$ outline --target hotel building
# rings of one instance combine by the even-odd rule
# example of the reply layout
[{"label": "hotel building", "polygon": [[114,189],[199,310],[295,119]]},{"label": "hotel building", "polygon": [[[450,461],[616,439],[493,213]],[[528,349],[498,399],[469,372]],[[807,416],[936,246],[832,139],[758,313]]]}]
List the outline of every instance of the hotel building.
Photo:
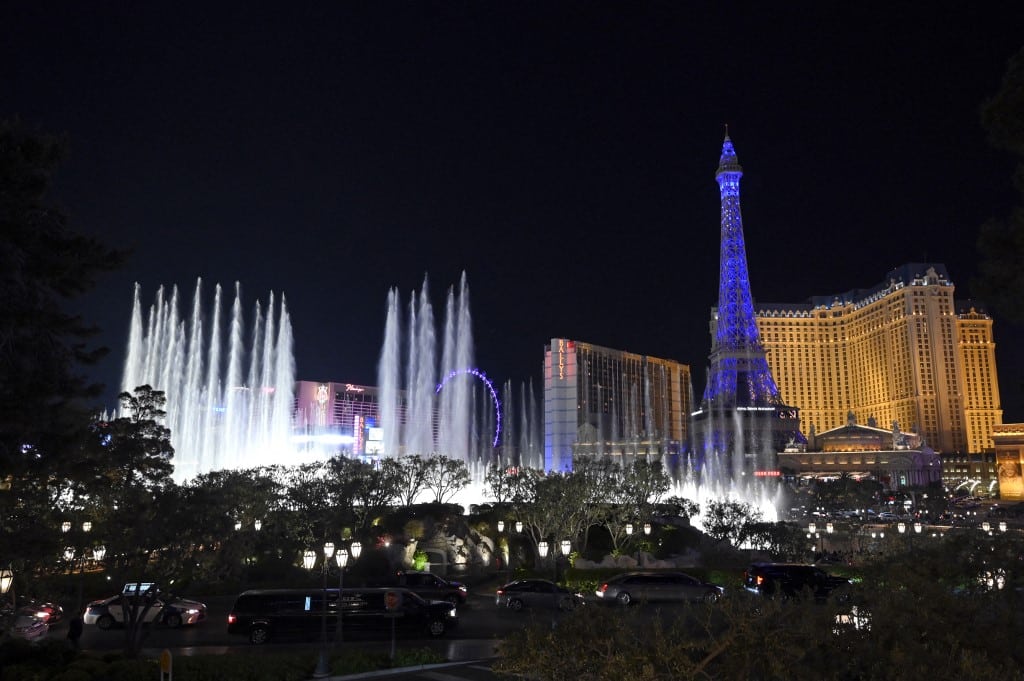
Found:
[{"label": "hotel building", "polygon": [[848,412],[863,424],[873,420],[887,429],[893,426],[919,434],[925,444],[941,454],[976,453],[993,450],[992,429],[1002,421],[991,316],[954,300],[954,286],[942,264],[912,264],[893,269],[879,285],[832,296],[814,297],[802,304],[757,304],[757,324],[768,361],[784,402],[800,406],[801,430],[806,433],[823,432],[847,421]]},{"label": "hotel building", "polygon": [[571,470],[573,454],[621,457],[662,457],[677,454],[683,449],[687,434],[687,420],[690,409],[690,367],[675,361],[611,349],[584,342],[554,337],[545,348],[544,369],[544,470],[564,472]]}]

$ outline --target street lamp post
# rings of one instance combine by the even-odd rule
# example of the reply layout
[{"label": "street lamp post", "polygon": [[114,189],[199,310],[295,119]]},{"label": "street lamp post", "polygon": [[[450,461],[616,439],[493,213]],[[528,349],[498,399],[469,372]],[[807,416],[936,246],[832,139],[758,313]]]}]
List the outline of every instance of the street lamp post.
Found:
[{"label": "street lamp post", "polygon": [[349,555],[348,551],[342,548],[337,551],[335,558],[339,571],[339,590],[337,604],[337,624],[335,640],[337,646],[343,643],[342,619],[343,615],[342,602],[343,604],[343,591],[344,571],[348,561]]},{"label": "street lamp post", "polygon": [[537,546],[538,554],[542,562],[546,562],[547,557],[549,548],[548,542],[542,539]]},{"label": "street lamp post", "polygon": [[14,585],[14,574],[12,569],[9,566],[8,568],[0,569],[0,595],[6,595],[9,591],[11,595],[12,611],[17,612],[16,599],[16,595]]},{"label": "street lamp post", "polygon": [[335,549],[333,542],[325,542],[323,549],[324,559],[322,565],[322,599],[321,606],[322,610],[321,623],[321,644],[317,666],[313,674],[314,678],[324,678],[330,675],[327,647],[327,579],[329,560],[333,557]]}]

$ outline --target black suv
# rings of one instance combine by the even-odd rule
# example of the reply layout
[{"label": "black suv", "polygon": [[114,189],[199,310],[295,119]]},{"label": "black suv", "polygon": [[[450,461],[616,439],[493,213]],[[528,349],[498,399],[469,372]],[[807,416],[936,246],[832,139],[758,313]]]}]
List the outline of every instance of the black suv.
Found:
[{"label": "black suv", "polygon": [[778,563],[758,562],[750,565],[744,573],[744,589],[768,597],[794,598],[809,593],[815,600],[824,601],[837,589],[848,587],[851,583],[849,579],[829,574],[815,565],[791,563]]},{"label": "black suv", "polygon": [[[258,644],[288,638],[316,638],[324,625],[333,637],[338,621],[339,589],[327,589],[326,614],[323,608],[325,591],[319,589],[273,589],[247,591],[239,595],[228,616],[228,634],[246,635],[251,643]],[[455,607],[446,602],[428,602],[409,590],[397,588],[345,588],[340,595],[342,628],[347,632],[357,631],[369,634],[389,635],[393,627],[411,637],[440,637],[457,626]]]},{"label": "black suv", "polygon": [[468,591],[466,586],[459,582],[445,580],[429,572],[413,571],[399,571],[389,578],[367,580],[367,586],[382,587],[394,586],[410,590],[428,601],[437,600],[447,601],[455,606],[462,606],[466,603]]}]

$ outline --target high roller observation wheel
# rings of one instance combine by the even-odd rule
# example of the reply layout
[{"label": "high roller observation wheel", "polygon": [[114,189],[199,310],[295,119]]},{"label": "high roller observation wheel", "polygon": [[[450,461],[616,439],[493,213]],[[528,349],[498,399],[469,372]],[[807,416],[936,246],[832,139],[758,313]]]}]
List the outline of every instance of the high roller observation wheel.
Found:
[{"label": "high roller observation wheel", "polygon": [[491,381],[486,377],[485,373],[475,368],[469,367],[450,371],[441,382],[436,386],[435,395],[439,394],[446,384],[452,379],[461,375],[469,375],[478,379],[485,385],[489,392],[495,409],[496,427],[492,446],[497,448],[500,438],[502,424],[501,403],[497,393]]}]

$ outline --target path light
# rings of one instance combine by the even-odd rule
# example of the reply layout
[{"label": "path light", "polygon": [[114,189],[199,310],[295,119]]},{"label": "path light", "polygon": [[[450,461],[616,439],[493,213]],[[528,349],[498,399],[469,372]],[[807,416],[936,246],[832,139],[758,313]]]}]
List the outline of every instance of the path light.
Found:
[{"label": "path light", "polygon": [[238,531],[240,530],[242,526],[242,522],[239,520],[235,522],[234,527],[235,530]]},{"label": "path light", "polygon": [[564,556],[568,556],[571,551],[571,541],[567,539],[561,541],[561,551]]},{"label": "path light", "polygon": [[101,545],[95,547],[93,551],[93,556],[95,561],[99,562],[103,560],[105,556],[106,550],[105,546]]},{"label": "path light", "polygon": [[85,521],[82,525],[82,530],[87,533],[91,531],[92,527],[92,523],[89,521]]},{"label": "path light", "polygon": [[523,522],[518,520],[515,524],[515,528],[517,533],[522,533],[523,529]]},{"label": "path light", "polygon": [[497,520],[497,529],[498,533],[500,533],[504,532],[505,524],[503,520],[499,520],[498,522]]},{"label": "path light", "polygon": [[538,544],[538,552],[539,556],[543,559],[547,557],[549,546],[547,541],[542,540]]},{"label": "path light", "polygon": [[831,535],[834,531],[834,526],[832,522],[828,522],[826,525],[826,532]]},{"label": "path light", "polygon": [[644,526],[644,534],[649,536],[651,534],[652,528],[651,524],[649,523],[645,523]]},{"label": "path light", "polygon": [[899,524],[898,522],[897,528],[900,534],[902,534],[906,532],[907,528],[906,524],[904,522],[900,522]]},{"label": "path light", "polygon": [[254,522],[254,527],[256,531],[260,531],[262,526],[262,521],[258,519]]},{"label": "path light", "polygon": [[991,526],[989,522],[988,521],[984,521],[981,526],[983,531],[987,533],[991,530]]},{"label": "path light", "polygon": [[360,557],[362,546],[360,542],[352,542],[350,549],[352,559],[357,559]]},{"label": "path light", "polygon": [[1005,533],[1007,530],[1007,525],[1006,521],[1000,521],[999,524],[999,531]]},{"label": "path light", "polygon": [[303,554],[303,564],[304,568],[308,570],[312,570],[315,565],[316,559],[316,554],[312,549],[307,549]]},{"label": "path light", "polygon": [[812,522],[808,524],[808,533],[812,535],[816,534],[817,529],[816,524],[817,523]]},{"label": "path light", "polygon": [[632,523],[627,523],[625,527],[626,534],[631,536],[633,533],[634,527]]},{"label": "path light", "polygon": [[914,522],[914,531],[916,534],[920,534],[922,532],[923,528],[922,523],[918,522]]},{"label": "path light", "polygon": [[71,528],[72,524],[70,521],[64,521],[61,525],[61,530],[63,533],[67,533]]}]

